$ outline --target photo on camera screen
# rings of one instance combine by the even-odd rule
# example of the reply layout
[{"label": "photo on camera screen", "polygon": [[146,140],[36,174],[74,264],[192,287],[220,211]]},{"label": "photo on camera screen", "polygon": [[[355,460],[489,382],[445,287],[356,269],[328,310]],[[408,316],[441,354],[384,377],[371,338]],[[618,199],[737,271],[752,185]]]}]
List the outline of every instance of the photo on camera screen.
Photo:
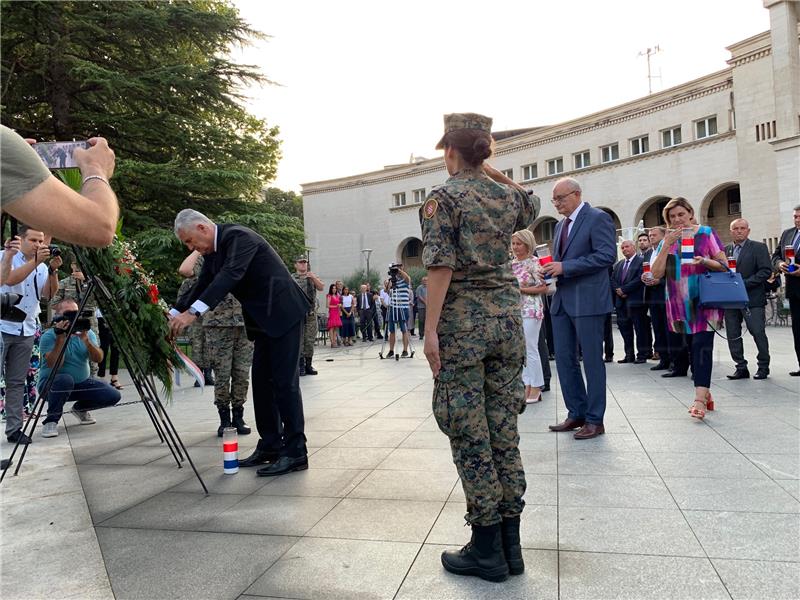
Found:
[{"label": "photo on camera screen", "polygon": [[88,148],[89,144],[85,141],[72,141],[70,142],[45,142],[33,144],[32,147],[37,153],[49,169],[77,168],[77,165],[74,160],[73,153],[76,148]]}]

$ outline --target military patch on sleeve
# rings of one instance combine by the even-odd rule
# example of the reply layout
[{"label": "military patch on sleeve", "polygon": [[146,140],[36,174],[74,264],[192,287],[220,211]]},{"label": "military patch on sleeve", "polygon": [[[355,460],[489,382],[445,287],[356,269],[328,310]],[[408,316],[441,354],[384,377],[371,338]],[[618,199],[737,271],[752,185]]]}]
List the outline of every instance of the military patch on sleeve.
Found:
[{"label": "military patch on sleeve", "polygon": [[438,201],[434,198],[429,198],[425,203],[422,210],[423,216],[426,219],[430,219],[434,217],[438,209]]}]

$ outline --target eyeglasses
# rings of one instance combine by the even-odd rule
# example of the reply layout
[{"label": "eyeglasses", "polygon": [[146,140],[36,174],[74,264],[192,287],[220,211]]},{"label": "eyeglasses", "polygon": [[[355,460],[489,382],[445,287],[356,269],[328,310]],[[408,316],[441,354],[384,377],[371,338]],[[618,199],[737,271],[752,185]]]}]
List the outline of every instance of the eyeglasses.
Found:
[{"label": "eyeglasses", "polygon": [[573,194],[577,192],[579,190],[574,190],[566,194],[554,196],[551,201],[554,205],[557,205],[561,203],[568,197]]}]

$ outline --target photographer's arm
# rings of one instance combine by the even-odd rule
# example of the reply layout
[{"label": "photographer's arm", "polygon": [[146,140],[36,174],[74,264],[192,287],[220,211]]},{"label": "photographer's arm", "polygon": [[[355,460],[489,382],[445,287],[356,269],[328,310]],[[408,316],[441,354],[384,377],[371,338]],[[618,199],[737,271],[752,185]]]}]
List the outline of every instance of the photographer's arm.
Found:
[{"label": "photographer's arm", "polygon": [[53,330],[55,333],[55,341],[52,350],[45,352],[44,356],[47,367],[54,370],[56,369],[56,362],[63,346],[64,346],[66,340],[66,336],[65,334],[70,324],[68,321],[63,321],[54,325]]},{"label": "photographer's arm", "polygon": [[398,271],[401,276],[406,282],[410,284],[411,282],[411,276],[401,269],[398,268]]},{"label": "photographer's arm", "polygon": [[97,346],[94,343],[90,337],[88,332],[84,331],[77,335],[84,344],[87,350],[91,362],[100,363],[103,359],[103,351]]},{"label": "photographer's arm", "polygon": [[[10,272],[8,274],[7,278],[3,277],[3,284],[12,286],[16,285],[24,281],[49,255],[49,250],[45,249],[41,249],[35,258],[27,261],[22,265],[14,270],[9,263]],[[8,253],[4,254],[4,257],[9,254]]]},{"label": "photographer's arm", "polygon": [[59,284],[58,273],[58,269],[62,264],[63,262],[60,256],[53,257],[49,263],[48,272],[48,277],[46,285],[45,285],[41,296],[43,300],[48,300],[58,292]]}]

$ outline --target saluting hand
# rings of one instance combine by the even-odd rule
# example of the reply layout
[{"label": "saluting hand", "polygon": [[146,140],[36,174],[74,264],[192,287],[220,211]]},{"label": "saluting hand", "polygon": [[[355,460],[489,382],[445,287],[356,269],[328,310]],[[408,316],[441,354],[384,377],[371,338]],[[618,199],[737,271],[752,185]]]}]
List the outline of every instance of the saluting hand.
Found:
[{"label": "saluting hand", "polygon": [[425,334],[424,345],[424,353],[428,361],[434,378],[438,377],[438,375],[441,369],[441,361],[440,359],[438,333],[434,332]]}]

